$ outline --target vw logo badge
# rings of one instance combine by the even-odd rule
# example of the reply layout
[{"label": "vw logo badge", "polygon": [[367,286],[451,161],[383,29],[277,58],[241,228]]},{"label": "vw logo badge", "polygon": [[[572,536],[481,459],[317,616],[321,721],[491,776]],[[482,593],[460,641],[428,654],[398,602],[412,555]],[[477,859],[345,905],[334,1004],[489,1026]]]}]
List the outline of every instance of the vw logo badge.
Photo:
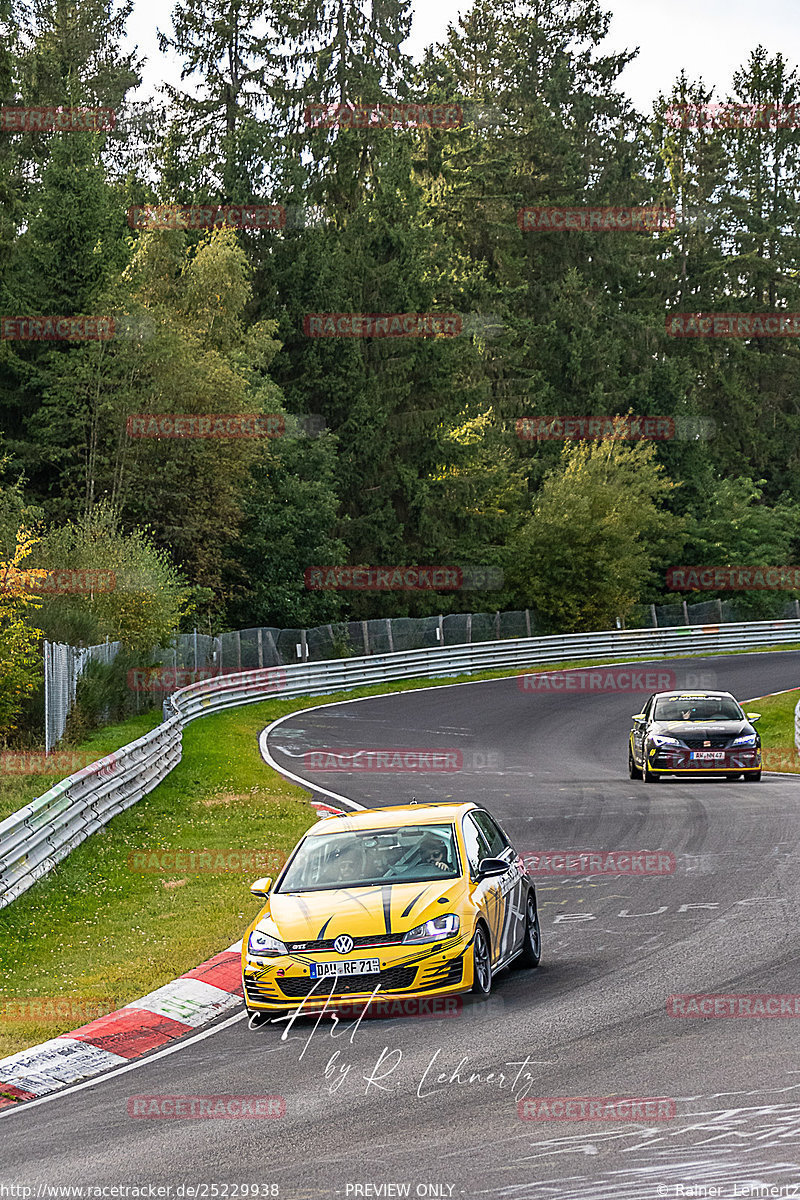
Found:
[{"label": "vw logo badge", "polygon": [[349,954],[353,948],[354,943],[352,938],[348,935],[341,935],[334,940],[334,947],[337,952],[341,954]]}]

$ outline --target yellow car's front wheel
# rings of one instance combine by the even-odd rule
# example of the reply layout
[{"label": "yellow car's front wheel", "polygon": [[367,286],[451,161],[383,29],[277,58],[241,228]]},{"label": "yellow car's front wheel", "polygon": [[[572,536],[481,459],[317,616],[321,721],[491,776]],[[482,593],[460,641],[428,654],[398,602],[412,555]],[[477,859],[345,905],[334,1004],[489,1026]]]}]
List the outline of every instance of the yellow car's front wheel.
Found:
[{"label": "yellow car's front wheel", "polygon": [[538,967],[541,960],[541,936],[536,899],[533,891],[529,891],[526,906],[526,916],[525,937],[522,952],[513,965],[523,967]]},{"label": "yellow car's front wheel", "polygon": [[472,992],[478,995],[488,996],[491,991],[492,983],[492,970],[490,945],[488,933],[484,925],[480,922],[476,927],[473,939],[473,979]]}]

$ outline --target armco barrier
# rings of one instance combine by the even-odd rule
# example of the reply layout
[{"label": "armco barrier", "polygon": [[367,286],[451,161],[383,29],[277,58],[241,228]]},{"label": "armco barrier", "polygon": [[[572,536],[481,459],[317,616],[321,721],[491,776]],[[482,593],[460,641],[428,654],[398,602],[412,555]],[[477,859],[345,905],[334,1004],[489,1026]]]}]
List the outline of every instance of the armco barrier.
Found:
[{"label": "armco barrier", "polygon": [[[470,644],[349,659],[340,659],[237,673],[195,683],[172,694],[164,703],[164,722],[153,731],[108,757],[70,776],[0,823],[0,908],[12,902],[98,828],[153,790],[181,759],[182,728],[198,717],[275,696],[290,697],[326,694],[382,682],[425,677],[438,678],[489,670],[568,661],[675,657],[688,654],[713,654],[756,647],[800,642],[800,620],[641,630],[625,630]],[[800,738],[800,715],[796,715],[797,733]]]}]

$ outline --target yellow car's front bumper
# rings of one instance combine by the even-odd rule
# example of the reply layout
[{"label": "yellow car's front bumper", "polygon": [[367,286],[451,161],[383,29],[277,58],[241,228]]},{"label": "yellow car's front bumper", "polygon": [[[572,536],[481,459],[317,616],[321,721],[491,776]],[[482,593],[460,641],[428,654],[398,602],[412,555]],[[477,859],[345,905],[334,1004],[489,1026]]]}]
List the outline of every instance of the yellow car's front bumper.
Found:
[{"label": "yellow car's front bumper", "polygon": [[343,961],[341,956],[331,953],[316,953],[312,959],[294,954],[256,961],[243,952],[242,974],[245,1003],[250,1011],[281,1012],[302,1006],[303,1011],[316,1012],[337,1001],[353,1002],[366,999],[377,989],[378,1000],[395,1000],[415,996],[447,995],[470,990],[473,983],[473,958],[460,936],[437,945],[421,947],[410,955],[408,946],[382,947],[380,955],[352,954],[348,958],[379,957],[379,972],[356,975],[329,975],[314,979],[311,974],[311,964]]}]

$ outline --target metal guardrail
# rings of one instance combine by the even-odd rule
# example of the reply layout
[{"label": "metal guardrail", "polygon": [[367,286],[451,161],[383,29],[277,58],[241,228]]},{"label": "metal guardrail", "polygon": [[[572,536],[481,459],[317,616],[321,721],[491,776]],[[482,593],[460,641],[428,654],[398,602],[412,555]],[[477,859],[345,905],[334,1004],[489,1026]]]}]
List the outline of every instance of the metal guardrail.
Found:
[{"label": "metal guardrail", "polygon": [[[269,698],[327,694],[382,682],[418,678],[436,678],[552,662],[673,657],[690,654],[711,654],[800,642],[800,620],[775,621],[643,630],[625,630],[480,643],[253,670],[197,682],[174,693],[164,703],[164,722],[154,730],[112,755],[78,771],[0,823],[0,908],[7,906],[101,826],[154,789],[181,759],[182,728],[198,717]],[[796,738],[800,738],[800,703],[796,712]]]}]

